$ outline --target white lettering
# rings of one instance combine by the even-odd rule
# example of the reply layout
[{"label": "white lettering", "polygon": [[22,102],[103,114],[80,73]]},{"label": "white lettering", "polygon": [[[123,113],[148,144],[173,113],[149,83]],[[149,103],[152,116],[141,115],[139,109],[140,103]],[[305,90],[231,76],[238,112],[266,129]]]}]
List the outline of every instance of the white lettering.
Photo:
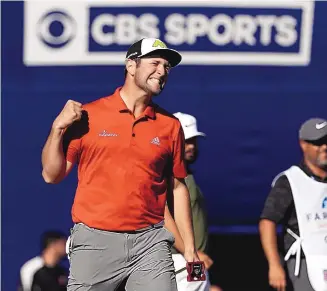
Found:
[{"label": "white lettering", "polygon": [[196,41],[198,37],[202,37],[205,36],[208,29],[208,19],[205,15],[201,14],[190,14],[187,19],[186,23],[187,23],[188,30],[187,37],[187,42],[189,45],[193,45]]},{"label": "white lettering", "polygon": [[153,14],[148,13],[141,15],[139,19],[139,26],[140,38],[148,37],[149,38],[160,38],[160,32],[157,26],[159,22],[159,18],[155,15]]},{"label": "white lettering", "polygon": [[[215,16],[211,19],[210,27],[209,25],[208,37],[211,41],[213,43],[217,45],[225,45],[231,42],[233,34],[233,27],[232,18],[227,15],[223,14],[219,14]],[[220,28],[222,28],[222,32],[219,31]]]},{"label": "white lettering", "polygon": [[257,25],[252,16],[246,15],[237,15],[234,20],[235,21],[234,34],[234,44],[239,45],[243,43],[247,44],[248,45],[253,46],[256,44],[255,33],[257,29]]},{"label": "white lettering", "polygon": [[115,22],[115,18],[113,15],[109,14],[101,14],[95,18],[91,26],[91,34],[94,40],[98,43],[104,46],[107,45],[114,43],[114,38],[113,34],[108,32],[104,32],[103,29],[106,26],[114,26]]},{"label": "white lettering", "polygon": [[261,29],[260,30],[260,43],[266,46],[267,46],[271,44],[272,36],[272,28],[274,24],[276,17],[267,15],[265,16],[260,16],[260,15],[256,17],[257,22]]},{"label": "white lettering", "polygon": [[115,36],[116,43],[120,45],[127,45],[136,41],[137,41],[136,27],[137,27],[137,17],[131,14],[121,14],[116,17]]},{"label": "white lettering", "polygon": [[181,45],[185,40],[184,28],[185,20],[184,16],[180,14],[175,13],[168,16],[165,21],[165,27],[167,31],[166,35],[165,36],[165,41],[173,45]]},{"label": "white lettering", "polygon": [[165,21],[166,34],[165,35],[165,41],[174,45],[181,45],[185,43],[189,45],[193,45],[197,42],[199,38],[207,37],[214,45],[222,46],[233,42],[236,46],[243,45],[254,46],[259,43],[265,46],[269,45],[273,42],[281,46],[286,47],[294,45],[297,40],[298,34],[296,30],[297,21],[294,17],[286,15],[278,17],[274,15],[261,15],[253,16],[244,14],[240,14],[233,17],[225,14],[217,14],[210,18],[203,14],[194,14],[184,15],[175,13],[168,16]]},{"label": "white lettering", "polygon": [[277,22],[275,22],[276,30],[277,30],[277,34],[275,37],[275,42],[281,46],[286,47],[292,46],[296,41],[297,39],[297,33],[296,29],[297,21],[294,17],[290,16],[283,16],[279,17]]},{"label": "white lettering", "polygon": [[[143,37],[147,37],[160,38],[160,32],[156,25],[160,22],[159,21],[158,17],[152,14],[143,14],[138,18],[132,14],[119,14],[116,16],[109,14],[101,14],[95,18],[91,26],[91,34],[93,38],[97,43],[101,45],[106,46],[110,45],[114,43],[121,45],[129,45]],[[112,32],[105,31],[104,27],[112,27]]]}]

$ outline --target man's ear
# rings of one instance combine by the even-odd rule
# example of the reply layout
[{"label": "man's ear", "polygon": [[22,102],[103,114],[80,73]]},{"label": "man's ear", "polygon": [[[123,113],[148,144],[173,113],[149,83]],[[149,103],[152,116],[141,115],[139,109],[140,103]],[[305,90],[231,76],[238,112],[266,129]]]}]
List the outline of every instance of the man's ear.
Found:
[{"label": "man's ear", "polygon": [[127,73],[133,76],[135,75],[136,67],[136,62],[133,60],[129,60],[131,59],[127,60],[126,65],[126,67]]},{"label": "man's ear", "polygon": [[299,140],[299,143],[301,148],[303,152],[305,152],[307,147],[307,143],[303,140]]}]

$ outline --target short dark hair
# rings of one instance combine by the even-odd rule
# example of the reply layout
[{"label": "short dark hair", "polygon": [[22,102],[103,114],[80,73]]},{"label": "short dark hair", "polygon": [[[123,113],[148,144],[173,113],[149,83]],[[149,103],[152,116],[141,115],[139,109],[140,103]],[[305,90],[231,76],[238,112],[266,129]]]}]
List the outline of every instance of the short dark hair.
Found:
[{"label": "short dark hair", "polygon": [[50,231],[45,231],[41,236],[41,249],[42,251],[49,247],[49,245],[56,241],[67,238],[66,234],[60,231],[56,230],[48,230]]}]

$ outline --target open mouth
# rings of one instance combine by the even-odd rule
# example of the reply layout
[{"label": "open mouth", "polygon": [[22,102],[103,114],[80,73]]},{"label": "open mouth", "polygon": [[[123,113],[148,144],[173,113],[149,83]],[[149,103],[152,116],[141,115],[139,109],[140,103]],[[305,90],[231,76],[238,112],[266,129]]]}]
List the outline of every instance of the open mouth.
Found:
[{"label": "open mouth", "polygon": [[161,90],[163,89],[164,85],[164,83],[162,79],[156,78],[150,78],[151,83],[152,82],[156,82],[159,86]]}]

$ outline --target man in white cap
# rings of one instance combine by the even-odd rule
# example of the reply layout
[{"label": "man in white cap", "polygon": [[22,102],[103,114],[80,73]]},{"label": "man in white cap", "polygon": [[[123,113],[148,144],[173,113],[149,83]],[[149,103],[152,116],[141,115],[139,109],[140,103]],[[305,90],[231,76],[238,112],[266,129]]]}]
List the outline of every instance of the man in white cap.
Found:
[{"label": "man in white cap", "polygon": [[125,83],[116,89],[114,93],[84,105],[70,99],[53,123],[52,128],[42,153],[43,177],[47,183],[59,183],[68,175],[74,165],[78,165],[78,184],[72,210],[72,217],[74,225],[67,248],[70,259],[70,273],[67,291],[101,291],[116,290],[125,281],[127,291],[176,291],[175,271],[170,248],[174,242],[174,236],[163,227],[168,185],[172,182],[174,204],[179,210],[176,216],[176,222],[185,244],[184,258],[189,262],[199,261],[195,247],[191,216],[189,193],[184,180],[187,175],[184,159],[184,138],[180,122],[172,115],[153,102],[153,98],[162,92],[168,80],[169,72],[181,62],[182,58],[179,52],[169,48],[160,39],[144,38],[134,43],[126,52]]},{"label": "man in white cap", "polygon": [[[196,246],[200,260],[204,262],[206,270],[206,274],[208,279],[208,274],[207,270],[212,266],[213,260],[207,255],[208,247],[208,228],[204,197],[199,187],[196,182],[190,166],[196,161],[198,154],[198,147],[197,138],[206,136],[203,132],[198,131],[196,118],[191,115],[179,112],[174,114],[179,120],[183,128],[185,139],[185,159],[187,171],[187,176],[185,179],[187,187],[188,187],[191,199],[192,219]],[[174,263],[176,272],[176,276],[177,286],[179,291],[189,290],[198,291],[209,291],[210,285],[209,280],[198,282],[187,282],[187,272],[185,267],[186,263],[181,253],[183,252],[183,243],[175,227],[175,232],[174,230],[174,222],[167,206],[166,210],[165,219],[166,227],[170,229],[175,235],[175,244],[172,250]],[[216,290],[222,290],[215,286]]]},{"label": "man in white cap", "polygon": [[[327,197],[327,120],[319,118],[312,118],[303,123],[299,131],[299,141],[303,154],[303,160],[298,166],[293,166],[276,176],[272,184],[272,188],[266,200],[259,225],[262,244],[269,266],[269,281],[270,285],[280,291],[288,290],[299,291],[327,291],[327,207],[326,203]],[[276,228],[277,224],[282,224],[284,244],[281,254],[287,262],[285,273],[284,265],[281,261],[277,245],[277,235]]]}]

